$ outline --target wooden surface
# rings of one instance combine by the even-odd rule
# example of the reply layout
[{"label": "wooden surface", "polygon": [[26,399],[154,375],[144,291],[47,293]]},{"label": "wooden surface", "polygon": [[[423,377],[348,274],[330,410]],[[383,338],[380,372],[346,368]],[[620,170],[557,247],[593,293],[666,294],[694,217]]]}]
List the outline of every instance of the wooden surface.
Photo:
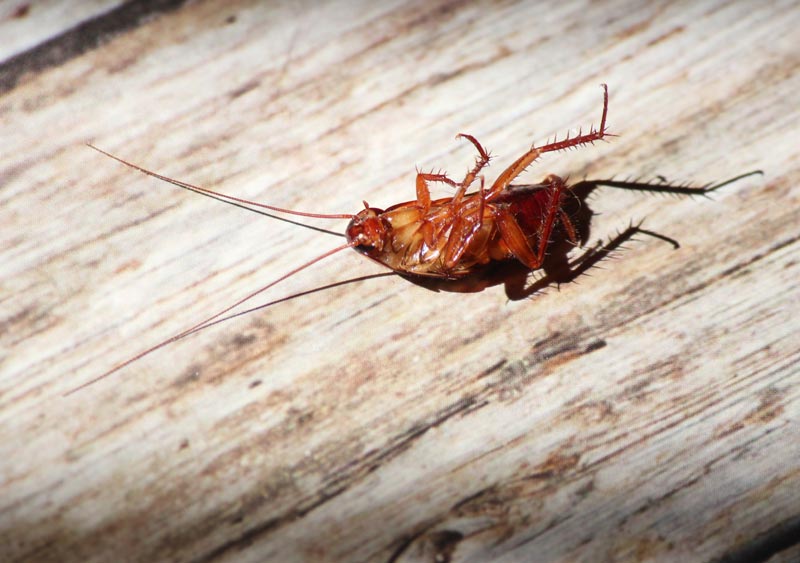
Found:
[{"label": "wooden surface", "polygon": [[[800,227],[800,11],[795,2],[685,2],[646,8],[642,2],[479,3],[459,2],[163,2],[82,4],[80,18],[8,0],[0,4],[3,56],[0,104],[0,348],[0,561],[790,561],[800,557],[800,428],[799,245]],[[664,177],[672,181],[717,181],[759,168],[766,174],[729,185],[711,200],[664,197],[601,188],[591,195],[592,243],[645,218],[647,228],[680,241],[680,250],[645,235],[574,283],[522,301],[509,301],[500,285],[472,294],[430,291],[391,275],[304,296],[218,326],[170,346],[71,396],[62,395],[140,350],[186,328],[342,240],[222,205],[143,176],[85,147],[87,141],[162,173],[239,196],[301,210],[341,213],[413,199],[414,166],[460,174],[473,162],[473,149],[452,136],[472,132],[495,154],[488,180],[532,144],[599,120],[602,81],[609,84],[612,142],[543,158],[522,179],[531,182],[550,172],[577,178]],[[350,251],[330,258],[276,287],[256,303],[381,270]],[[345,221],[308,221],[341,232]],[[36,44],[18,38],[36,29]]]}]

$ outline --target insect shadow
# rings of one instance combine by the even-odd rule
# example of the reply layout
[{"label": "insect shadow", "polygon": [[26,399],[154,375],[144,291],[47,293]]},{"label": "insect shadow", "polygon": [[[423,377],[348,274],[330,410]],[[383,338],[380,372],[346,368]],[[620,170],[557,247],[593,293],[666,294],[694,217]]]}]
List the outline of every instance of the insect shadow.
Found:
[{"label": "insect shadow", "polygon": [[[493,262],[460,279],[452,280],[397,274],[414,284],[435,292],[475,293],[496,285],[504,285],[506,296],[513,301],[529,298],[550,288],[573,282],[599,263],[619,251],[639,233],[668,242],[677,250],[680,246],[678,241],[665,235],[642,228],[642,221],[630,225],[606,242],[601,241],[587,248],[577,257],[570,257],[576,246],[560,224],[554,229],[548,244],[548,252],[540,269],[534,272],[518,261]],[[669,183],[661,176],[650,182],[603,179],[584,180],[571,186],[563,202],[563,209],[572,221],[579,246],[584,247],[591,238],[591,223],[595,214],[588,204],[588,198],[597,188],[606,187],[635,191],[693,197],[700,196],[704,197],[725,186],[751,175],[762,174],[762,171],[752,171],[713,185],[696,186]],[[536,189],[536,185],[511,187],[521,189]]]}]

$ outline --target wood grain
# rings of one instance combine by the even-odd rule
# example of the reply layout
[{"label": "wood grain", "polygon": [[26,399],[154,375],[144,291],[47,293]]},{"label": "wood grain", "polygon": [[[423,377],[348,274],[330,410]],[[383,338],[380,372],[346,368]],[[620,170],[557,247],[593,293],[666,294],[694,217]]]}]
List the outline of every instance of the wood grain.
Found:
[{"label": "wood grain", "polygon": [[[12,561],[788,561],[797,556],[800,533],[800,471],[797,452],[800,406],[799,237],[800,13],[795,2],[680,2],[647,7],[637,2],[360,2],[214,2],[139,2],[137,15],[119,16],[128,4],[86,13],[78,33],[69,19],[21,53],[5,50],[0,106],[0,225],[0,560]],[[472,164],[473,148],[452,136],[471,132],[495,154],[488,180],[531,145],[599,120],[602,81],[609,84],[612,142],[543,158],[524,177],[533,182],[549,171],[576,179],[640,177],[705,183],[761,168],[766,175],[735,182],[709,200],[661,197],[602,188],[591,195],[592,240],[605,240],[634,221],[681,242],[680,250],[644,235],[578,281],[523,301],[509,301],[500,285],[477,293],[433,292],[391,275],[303,296],[228,322],[169,346],[71,396],[62,394],[340,243],[340,239],[243,212],[145,177],[85,147],[87,141],[161,173],[235,195],[299,210],[340,213],[413,199],[414,167],[459,172]],[[332,257],[268,291],[259,302],[381,271],[353,252]],[[44,15],[6,2],[2,34],[21,33]],[[341,233],[343,222],[309,221]],[[72,46],[55,59],[45,54],[60,44]]]}]

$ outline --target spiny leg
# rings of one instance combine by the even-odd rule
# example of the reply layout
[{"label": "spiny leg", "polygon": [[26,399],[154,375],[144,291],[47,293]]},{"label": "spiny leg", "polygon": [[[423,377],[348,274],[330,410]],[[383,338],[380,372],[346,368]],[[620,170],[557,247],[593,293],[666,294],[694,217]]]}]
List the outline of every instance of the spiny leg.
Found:
[{"label": "spiny leg", "polygon": [[606,84],[601,85],[604,91],[603,109],[601,119],[600,126],[597,130],[591,127],[589,133],[584,135],[580,130],[578,136],[569,139],[569,136],[561,141],[550,143],[543,146],[538,149],[540,153],[562,150],[603,139],[606,134],[606,122],[608,106],[608,89]]},{"label": "spiny leg", "polygon": [[[537,269],[543,263],[550,237],[555,224],[555,220],[557,216],[562,210],[561,206],[562,204],[561,198],[563,190],[566,188],[566,183],[560,177],[551,174],[546,177],[545,181],[552,190],[552,196],[547,208],[545,215],[545,220],[540,227],[537,254]],[[571,228],[571,221],[569,225]]]},{"label": "spiny leg", "polygon": [[579,132],[578,136],[547,144],[538,148],[534,146],[527,152],[520,157],[499,176],[487,194],[489,201],[504,191],[517,176],[521,173],[543,153],[561,150],[589,143],[603,139],[606,134],[606,122],[608,106],[608,92],[607,85],[601,84],[604,91],[604,97],[600,128],[596,130],[592,127],[589,133],[584,135]]},{"label": "spiny leg", "polygon": [[445,247],[443,261],[445,269],[449,270],[455,267],[474,237],[483,225],[484,203],[484,179],[481,175],[478,202],[477,221],[471,221],[462,213],[469,202],[463,203],[463,197],[467,189],[474,181],[478,174],[488,163],[490,159],[490,155],[473,135],[458,133],[456,139],[463,137],[474,145],[479,155],[473,168],[469,170],[449,204],[453,212],[453,224]]},{"label": "spiny leg", "polygon": [[479,155],[474,166],[466,175],[453,199],[456,202],[460,201],[466,191],[473,182],[482,169],[487,165],[490,159],[489,153],[485,150],[477,139],[473,135],[459,133],[455,138],[464,138],[473,144],[479,153]]},{"label": "spiny leg", "polygon": [[453,187],[458,187],[458,184],[453,180],[449,178],[444,174],[424,173],[418,171],[416,178],[416,191],[417,201],[426,213],[431,205],[430,191],[428,187],[428,182],[432,182],[436,181],[445,183]]},{"label": "spiny leg", "polygon": [[451,270],[456,266],[475,236],[475,234],[479,232],[483,225],[485,205],[484,198],[484,177],[481,175],[478,198],[477,215],[477,220],[469,220],[473,213],[463,213],[463,210],[470,205],[470,201],[474,201],[471,197],[464,203],[459,208],[455,215],[446,246],[444,250],[444,265],[446,269]]},{"label": "spiny leg", "polygon": [[577,246],[579,245],[579,241],[576,230],[571,220],[565,211],[560,207],[558,211],[559,220],[561,224],[564,228],[566,232],[568,240],[574,245]]}]

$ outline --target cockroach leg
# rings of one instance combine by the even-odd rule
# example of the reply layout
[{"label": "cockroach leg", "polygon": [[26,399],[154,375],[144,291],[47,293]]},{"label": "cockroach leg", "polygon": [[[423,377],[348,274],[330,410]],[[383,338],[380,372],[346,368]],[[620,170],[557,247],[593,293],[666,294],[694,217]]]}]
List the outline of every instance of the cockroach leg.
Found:
[{"label": "cockroach leg", "polygon": [[482,169],[489,163],[490,158],[489,154],[474,136],[467,134],[459,133],[455,138],[464,138],[473,144],[479,153],[479,155],[473,168],[469,170],[461,184],[461,186],[453,199],[457,203],[462,199],[466,191],[473,182]]},{"label": "cockroach leg", "polygon": [[499,207],[494,212],[494,219],[502,238],[502,241],[512,254],[529,269],[535,269],[539,267],[538,262],[537,255],[531,247],[529,243],[526,235],[511,212],[507,208]]},{"label": "cockroach leg", "polygon": [[458,187],[458,184],[444,174],[439,174],[418,172],[416,178],[416,190],[417,202],[423,211],[426,212],[430,207],[431,202],[430,193],[428,182],[440,182],[445,183],[453,187]]},{"label": "cockroach leg", "polygon": [[552,190],[552,195],[546,211],[545,220],[542,224],[538,239],[538,249],[534,269],[540,268],[544,260],[546,251],[553,228],[555,224],[555,220],[561,208],[561,199],[562,193],[566,186],[565,182],[560,177],[551,174],[545,178],[545,182],[548,186],[547,190]]},{"label": "cockroach leg", "polygon": [[447,267],[452,268],[458,263],[475,236],[483,228],[485,207],[484,194],[485,194],[484,187],[485,180],[483,176],[479,176],[480,185],[477,212],[466,211],[454,216],[452,230],[445,247],[444,262]]},{"label": "cockroach leg", "polygon": [[502,173],[498,177],[489,192],[487,197],[489,201],[503,193],[513,180],[538,158],[543,153],[563,150],[603,139],[606,134],[606,121],[608,106],[608,93],[607,86],[603,83],[604,95],[604,103],[601,120],[600,128],[596,130],[592,128],[588,134],[580,134],[572,138],[567,137],[561,141],[550,143],[538,148],[534,146],[527,152],[520,157]]},{"label": "cockroach leg", "polygon": [[579,246],[580,243],[577,234],[577,232],[571,220],[567,214],[563,209],[559,209],[558,212],[560,222],[566,232],[567,237],[570,242],[575,246]]}]

